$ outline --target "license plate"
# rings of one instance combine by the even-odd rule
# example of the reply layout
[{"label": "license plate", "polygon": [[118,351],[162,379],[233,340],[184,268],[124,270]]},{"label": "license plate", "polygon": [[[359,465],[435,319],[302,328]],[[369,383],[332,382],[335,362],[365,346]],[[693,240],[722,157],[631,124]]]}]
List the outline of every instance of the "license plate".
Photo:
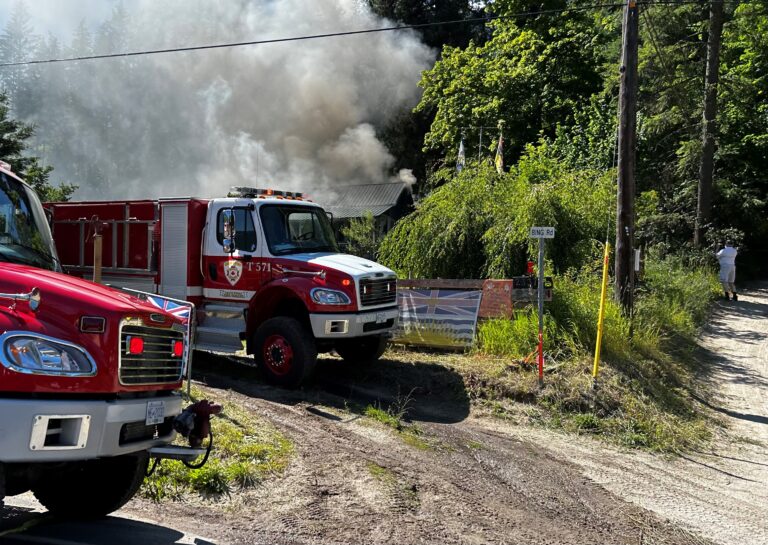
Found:
[{"label": "license plate", "polygon": [[147,406],[145,424],[148,425],[153,425],[162,423],[164,421],[165,413],[165,406],[163,401],[151,401],[147,403]]},{"label": "license plate", "polygon": [[376,323],[379,324],[385,323],[387,320],[386,314],[384,313],[377,313],[376,316]]}]

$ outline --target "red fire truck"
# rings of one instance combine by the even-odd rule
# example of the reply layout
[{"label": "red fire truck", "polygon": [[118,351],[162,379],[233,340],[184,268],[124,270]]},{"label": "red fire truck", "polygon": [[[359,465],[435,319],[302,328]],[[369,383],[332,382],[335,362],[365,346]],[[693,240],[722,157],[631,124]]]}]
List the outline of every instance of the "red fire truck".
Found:
[{"label": "red fire truck", "polygon": [[51,204],[53,235],[65,272],[87,277],[93,273],[93,234],[97,228],[102,230],[103,256],[102,260],[103,282],[143,290],[193,302],[199,310],[195,348],[232,354],[244,349],[263,368],[266,378],[279,385],[295,387],[312,372],[318,352],[334,350],[347,361],[359,363],[375,360],[384,352],[389,333],[397,323],[396,276],[390,269],[366,259],[339,253],[327,212],[298,193],[235,187],[229,197],[209,199],[187,198],[99,202],[72,202]]},{"label": "red fire truck", "polygon": [[169,304],[192,313],[194,306],[157,297],[154,304],[133,295],[61,273],[46,215],[36,193],[10,170],[8,164],[0,163],[0,378],[0,499],[30,490],[53,513],[76,517],[104,515],[122,506],[135,493],[144,478],[150,458],[177,457],[188,461],[200,455],[202,450],[171,447],[177,415],[183,414],[180,389],[189,355],[189,320],[158,307]]}]

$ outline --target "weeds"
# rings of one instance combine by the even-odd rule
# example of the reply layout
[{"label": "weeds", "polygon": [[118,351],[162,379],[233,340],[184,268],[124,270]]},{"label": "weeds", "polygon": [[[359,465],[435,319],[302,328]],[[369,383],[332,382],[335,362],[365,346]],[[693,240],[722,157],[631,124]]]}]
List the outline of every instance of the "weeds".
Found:
[{"label": "weeds", "polygon": [[364,415],[380,423],[397,431],[402,431],[403,428],[403,424],[400,418],[388,410],[385,410],[379,407],[368,405],[364,410]]},{"label": "weeds", "polygon": [[[183,499],[185,495],[192,493],[214,498],[228,494],[235,488],[245,489],[256,486],[270,475],[281,472],[286,466],[294,449],[289,440],[269,424],[255,418],[235,404],[225,403],[222,415],[211,420],[215,441],[211,459],[200,469],[189,469],[180,462],[169,460],[163,461],[152,475],[145,480],[141,490],[143,496],[155,501]],[[208,397],[203,389],[192,386],[192,401]]]},{"label": "weeds", "polygon": [[[480,325],[478,350],[473,359],[478,363],[462,371],[471,396],[497,403],[506,399],[532,404],[544,410],[530,414],[528,420],[577,432],[604,436],[624,445],[674,453],[699,446],[710,437],[705,417],[696,407],[694,399],[700,389],[695,378],[701,370],[701,361],[692,355],[696,332],[706,318],[709,308],[719,289],[715,275],[710,271],[688,267],[681,259],[668,258],[664,260],[649,259],[638,291],[634,319],[630,322],[615,303],[608,301],[604,326],[601,371],[598,390],[592,391],[591,355],[594,348],[599,300],[599,281],[595,274],[571,274],[556,278],[556,289],[545,320],[545,350],[547,375],[544,389],[539,389],[533,369],[538,326],[536,312],[520,312],[514,320],[492,320]],[[503,359],[486,361],[492,355]]]},{"label": "weeds", "polygon": [[411,393],[404,397],[398,396],[396,400],[386,409],[377,404],[377,406],[369,405],[362,411],[364,415],[379,423],[396,431],[401,439],[407,444],[420,450],[431,450],[436,447],[424,438],[423,433],[419,427],[414,424],[406,424],[402,421],[407,415],[409,406],[412,400],[412,396]]}]

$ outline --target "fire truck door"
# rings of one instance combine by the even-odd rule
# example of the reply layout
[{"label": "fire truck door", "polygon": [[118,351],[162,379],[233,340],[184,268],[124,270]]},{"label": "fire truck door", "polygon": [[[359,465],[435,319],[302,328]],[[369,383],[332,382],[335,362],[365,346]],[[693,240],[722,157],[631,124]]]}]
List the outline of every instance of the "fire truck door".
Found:
[{"label": "fire truck door", "polygon": [[[218,204],[213,201],[211,205],[205,239],[203,255],[204,294],[207,299],[235,300],[245,302],[252,298],[259,286],[261,274],[260,266],[261,244],[254,224],[254,212],[247,204],[242,206]],[[223,245],[225,238],[225,210],[232,210],[235,230],[234,243],[234,251],[230,253],[226,252]]]}]

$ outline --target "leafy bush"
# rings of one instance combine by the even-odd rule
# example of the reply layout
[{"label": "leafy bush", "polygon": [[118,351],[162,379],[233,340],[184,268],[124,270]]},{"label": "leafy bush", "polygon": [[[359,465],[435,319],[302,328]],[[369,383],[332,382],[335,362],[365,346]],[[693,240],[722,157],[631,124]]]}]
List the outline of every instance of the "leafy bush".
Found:
[{"label": "leafy bush", "polygon": [[465,169],[448,183],[440,187],[418,204],[417,210],[397,223],[384,239],[379,249],[379,259],[402,276],[428,278],[477,278],[485,273],[485,260],[482,238],[492,223],[489,208],[493,188],[499,177],[493,168],[487,165],[475,170]]},{"label": "leafy bush", "polygon": [[351,254],[369,259],[376,259],[378,251],[378,246],[380,241],[378,235],[376,227],[376,221],[371,211],[366,211],[361,218],[354,218],[350,220],[348,224],[342,227],[340,231],[347,244],[346,251]]},{"label": "leafy bush", "polygon": [[609,174],[595,170],[570,170],[553,157],[546,143],[528,148],[525,156],[506,174],[500,176],[492,165],[484,163],[465,169],[423,199],[414,213],[400,221],[387,235],[380,248],[379,258],[402,276],[434,278],[458,278],[509,277],[523,271],[526,259],[537,251],[529,233],[531,225],[551,225],[557,228],[557,237],[547,245],[547,255],[555,271],[561,271],[580,266],[599,252],[599,242],[612,227],[613,190]]},{"label": "leafy bush", "polygon": [[656,259],[647,260],[644,276],[639,286],[635,316],[638,330],[656,330],[671,334],[691,336],[707,317],[711,302],[720,293],[721,287],[713,270],[702,267],[691,267],[684,258],[669,256],[662,260]]}]

